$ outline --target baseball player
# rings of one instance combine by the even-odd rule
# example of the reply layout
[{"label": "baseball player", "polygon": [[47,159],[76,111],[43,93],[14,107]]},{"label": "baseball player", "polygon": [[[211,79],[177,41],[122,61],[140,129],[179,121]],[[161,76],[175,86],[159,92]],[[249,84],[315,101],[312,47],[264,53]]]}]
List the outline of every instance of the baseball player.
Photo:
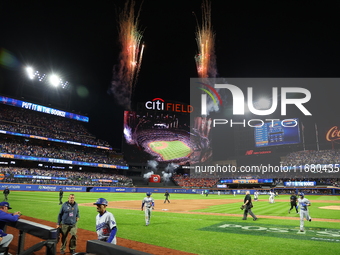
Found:
[{"label": "baseball player", "polygon": [[106,209],[108,202],[105,198],[100,198],[93,204],[97,206],[97,210],[98,214],[96,217],[96,229],[98,237],[98,241],[99,240],[109,243],[115,244],[117,243],[116,238],[117,228],[115,218],[112,213],[108,212]]},{"label": "baseball player", "polygon": [[166,203],[167,200],[169,204],[170,202],[169,198],[170,196],[170,195],[168,191],[167,189],[164,195],[165,197],[164,203]]},{"label": "baseball player", "polygon": [[289,214],[290,212],[294,207],[296,209],[296,213],[298,213],[297,198],[296,194],[294,194],[290,196],[290,204],[291,206],[288,212]]},{"label": "baseball player", "polygon": [[272,191],[270,191],[269,194],[269,203],[274,203],[274,196],[276,194]]},{"label": "baseball player", "polygon": [[309,206],[311,205],[310,201],[306,198],[304,197],[304,193],[300,193],[299,195],[298,202],[300,210],[300,232],[304,232],[304,218],[309,221],[312,221],[312,218],[309,216],[308,207]]},{"label": "baseball player", "polygon": [[143,199],[141,208],[142,212],[144,207],[145,207],[144,212],[145,210],[145,219],[146,225],[147,227],[150,223],[150,222],[152,211],[154,208],[154,201],[152,197],[151,196],[151,192],[147,192],[146,195],[147,196]]},{"label": "baseball player", "polygon": [[259,192],[256,190],[254,193],[254,201],[258,201]]}]

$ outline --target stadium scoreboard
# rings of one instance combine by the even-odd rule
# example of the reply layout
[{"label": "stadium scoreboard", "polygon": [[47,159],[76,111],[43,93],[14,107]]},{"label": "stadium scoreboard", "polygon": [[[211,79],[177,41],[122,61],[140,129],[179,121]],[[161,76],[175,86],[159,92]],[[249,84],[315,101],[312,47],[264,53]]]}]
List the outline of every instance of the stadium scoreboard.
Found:
[{"label": "stadium scoreboard", "polygon": [[254,128],[255,144],[256,147],[261,147],[281,145],[295,144],[300,143],[300,135],[299,130],[298,119],[291,119],[287,120],[278,121],[280,120],[274,120],[270,122],[266,122],[262,125]]}]

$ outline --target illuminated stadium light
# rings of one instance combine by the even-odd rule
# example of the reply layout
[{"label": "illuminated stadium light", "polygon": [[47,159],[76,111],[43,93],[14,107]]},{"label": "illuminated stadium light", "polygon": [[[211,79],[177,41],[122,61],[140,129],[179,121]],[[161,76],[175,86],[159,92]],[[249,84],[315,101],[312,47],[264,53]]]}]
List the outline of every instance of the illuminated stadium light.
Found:
[{"label": "illuminated stadium light", "polygon": [[48,79],[49,83],[56,87],[59,86],[63,89],[67,89],[70,87],[70,83],[68,81],[64,81],[60,78],[54,74],[48,75],[45,74],[33,69],[32,67],[26,67],[26,72],[30,80],[37,80],[40,82],[46,82],[48,77]]},{"label": "illuminated stadium light", "polygon": [[27,67],[26,70],[27,74],[30,79],[34,79],[35,73],[34,75],[34,71],[32,67]]},{"label": "illuminated stadium light", "polygon": [[69,83],[70,82],[66,81],[61,83],[61,87],[64,89],[67,89],[69,85]]},{"label": "illuminated stadium light", "polygon": [[54,75],[49,76],[49,80],[52,85],[54,86],[58,86],[60,84],[61,80],[58,76],[53,74]]}]

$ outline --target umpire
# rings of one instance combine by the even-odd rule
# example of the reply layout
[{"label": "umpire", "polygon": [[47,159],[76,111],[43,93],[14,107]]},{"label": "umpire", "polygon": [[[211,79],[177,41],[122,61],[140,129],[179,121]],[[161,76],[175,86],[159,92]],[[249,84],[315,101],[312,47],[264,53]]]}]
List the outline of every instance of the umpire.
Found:
[{"label": "umpire", "polygon": [[296,194],[294,194],[290,196],[290,201],[291,207],[288,212],[289,214],[290,212],[294,207],[296,209],[296,213],[298,213],[297,198]]},{"label": "umpire", "polygon": [[64,204],[62,203],[63,195],[64,192],[63,192],[62,188],[60,188],[59,193],[59,205],[60,205]]},{"label": "umpire", "polygon": [[167,200],[169,204],[170,202],[169,198],[170,196],[170,195],[168,191],[167,189],[164,195],[165,197],[164,203],[166,203]]},{"label": "umpire", "polygon": [[247,217],[248,213],[252,216],[254,221],[258,220],[257,219],[257,218],[253,213],[251,209],[253,207],[252,200],[250,195],[250,191],[246,191],[246,195],[244,199],[244,203],[242,207],[244,207],[244,212],[242,221],[243,220],[247,220]]}]

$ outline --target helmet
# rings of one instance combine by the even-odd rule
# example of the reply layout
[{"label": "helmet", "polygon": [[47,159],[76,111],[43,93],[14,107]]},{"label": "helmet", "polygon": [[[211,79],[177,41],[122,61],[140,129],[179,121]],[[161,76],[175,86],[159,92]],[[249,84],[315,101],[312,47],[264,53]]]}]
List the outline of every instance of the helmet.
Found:
[{"label": "helmet", "polygon": [[147,192],[146,194],[147,196],[151,196],[152,193],[151,192]]},{"label": "helmet", "polygon": [[299,195],[300,197],[301,195],[303,199],[304,196],[304,193],[301,192]]},{"label": "helmet", "polygon": [[106,205],[107,206],[108,205],[108,201],[107,200],[103,198],[101,198],[97,199],[97,201],[92,205]]}]

